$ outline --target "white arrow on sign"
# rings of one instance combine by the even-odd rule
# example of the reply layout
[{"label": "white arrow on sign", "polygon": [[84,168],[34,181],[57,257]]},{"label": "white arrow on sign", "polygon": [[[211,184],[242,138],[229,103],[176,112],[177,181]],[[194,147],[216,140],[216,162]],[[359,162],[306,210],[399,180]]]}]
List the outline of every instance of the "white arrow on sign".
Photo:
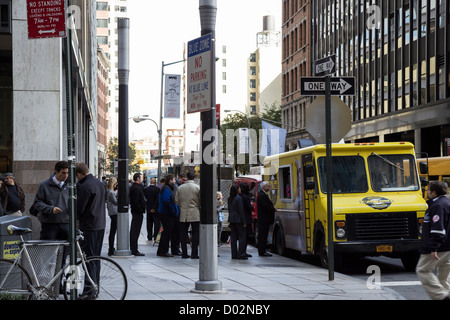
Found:
[{"label": "white arrow on sign", "polygon": [[316,66],[316,74],[319,74],[324,72],[328,73],[332,71],[335,64],[333,60],[330,59],[330,60],[317,65]]},{"label": "white arrow on sign", "polygon": [[341,78],[340,77],[339,82],[330,82],[331,91],[332,90],[339,90],[340,94],[344,93],[352,87],[351,84],[350,84],[343,79]]},{"label": "white arrow on sign", "polygon": [[54,29],[50,29],[52,30],[39,30],[39,34],[48,33],[54,33],[57,31]]}]

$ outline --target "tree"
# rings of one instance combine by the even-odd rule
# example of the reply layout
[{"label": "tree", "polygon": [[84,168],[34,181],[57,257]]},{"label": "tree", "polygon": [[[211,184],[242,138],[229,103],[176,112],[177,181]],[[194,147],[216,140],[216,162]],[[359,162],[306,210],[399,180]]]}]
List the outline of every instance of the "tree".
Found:
[{"label": "tree", "polygon": [[[114,172],[114,163],[118,158],[118,138],[116,137],[112,137],[114,138],[110,138],[108,145],[108,151],[109,165],[108,169],[110,172]],[[140,172],[140,166],[138,160],[137,158],[136,160],[136,151],[135,144],[133,143],[129,143],[129,168],[128,166],[129,174],[131,175],[136,172]]]},{"label": "tree", "polygon": [[[256,116],[249,116],[248,119],[250,123],[250,128],[256,131],[256,136],[257,154],[259,154],[259,134],[262,127],[261,118],[269,120],[275,121],[274,125],[281,126],[277,122],[281,122],[281,109],[275,101],[270,107],[266,105],[261,113],[260,117]],[[227,130],[232,129],[234,133],[240,128],[248,128],[248,123],[247,119],[242,113],[237,113],[233,114],[230,114],[222,120],[220,129],[222,134],[223,139],[222,143],[224,152],[228,151],[226,145],[227,135],[226,137]],[[245,155],[245,164],[237,164],[238,142],[237,135],[235,135],[233,155],[235,170],[244,173],[248,173],[250,166],[248,158],[248,155]],[[255,162],[257,158],[252,161]]]}]

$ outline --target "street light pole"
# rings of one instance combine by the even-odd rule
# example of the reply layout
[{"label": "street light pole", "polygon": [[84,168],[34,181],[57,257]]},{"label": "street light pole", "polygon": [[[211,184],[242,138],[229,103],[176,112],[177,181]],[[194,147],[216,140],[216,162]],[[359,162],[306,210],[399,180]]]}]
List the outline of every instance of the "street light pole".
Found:
[{"label": "street light pole", "polygon": [[129,70],[129,30],[130,22],[128,18],[118,18],[118,64],[119,86],[119,124],[118,163],[118,207],[117,230],[117,249],[114,254],[117,256],[131,256],[129,244],[129,198],[128,175],[129,150],[128,131],[128,94]]},{"label": "street light pole", "polygon": [[250,121],[248,117],[244,112],[237,110],[225,110],[223,111],[227,113],[232,112],[236,112],[240,113],[244,115],[247,121],[248,125],[248,129],[250,129]]},{"label": "street light pole", "polygon": [[206,162],[204,156],[210,146],[217,143],[217,136],[213,137],[211,141],[202,141],[208,131],[212,129],[217,129],[216,124],[215,69],[215,30],[217,7],[217,0],[199,0],[199,7],[201,27],[201,36],[211,34],[211,72],[210,87],[211,93],[210,104],[211,110],[201,112],[202,130],[201,148],[202,152],[202,162],[200,166],[201,177],[200,182],[200,198],[201,202],[200,215],[200,241],[199,246],[200,250],[199,269],[199,279],[195,284],[195,288],[192,292],[208,293],[223,292],[222,287],[222,283],[218,280],[217,218],[216,203],[217,179],[217,165],[214,160],[210,164]]},{"label": "street light pole", "polygon": [[[133,117],[133,121],[137,123],[148,120],[153,122],[156,125],[159,138],[159,145],[158,149],[159,154],[158,163],[157,181],[159,184],[161,177],[161,163],[162,143],[161,145],[162,137],[162,131],[158,125],[153,119],[147,117],[149,116],[145,115],[143,116]],[[160,123],[161,125],[162,121],[160,118]]]}]

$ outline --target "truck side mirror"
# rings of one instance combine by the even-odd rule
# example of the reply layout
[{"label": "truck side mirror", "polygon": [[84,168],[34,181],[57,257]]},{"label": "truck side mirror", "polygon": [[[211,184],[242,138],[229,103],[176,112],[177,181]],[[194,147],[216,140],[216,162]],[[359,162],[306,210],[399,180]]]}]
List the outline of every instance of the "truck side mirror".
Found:
[{"label": "truck side mirror", "polygon": [[306,182],[306,186],[305,186],[307,190],[314,190],[315,188],[315,183],[313,182]]},{"label": "truck side mirror", "polygon": [[421,178],[420,181],[422,189],[423,188],[427,187],[428,183],[428,179],[424,178]]},{"label": "truck side mirror", "polygon": [[314,166],[311,164],[307,164],[309,165],[305,165],[304,170],[305,177],[314,177]]},{"label": "truck side mirror", "polygon": [[420,163],[419,161],[419,168],[420,174],[427,174],[428,172],[428,166],[426,162],[421,161]]}]

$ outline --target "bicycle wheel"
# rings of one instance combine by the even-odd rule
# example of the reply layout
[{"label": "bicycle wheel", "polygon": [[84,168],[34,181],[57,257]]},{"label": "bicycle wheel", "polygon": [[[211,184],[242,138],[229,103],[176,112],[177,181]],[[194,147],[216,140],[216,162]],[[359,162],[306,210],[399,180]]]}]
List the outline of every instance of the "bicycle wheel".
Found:
[{"label": "bicycle wheel", "polygon": [[32,294],[28,289],[28,285],[31,284],[31,279],[29,275],[25,269],[20,265],[13,265],[14,261],[10,260],[0,259],[0,286],[3,282],[3,284],[0,289],[0,300],[31,300]]},{"label": "bicycle wheel", "polygon": [[[116,262],[106,257],[96,256],[86,258],[85,262],[90,276],[97,285],[99,287],[95,291],[93,284],[89,281],[80,259],[77,263],[77,271],[79,279],[81,282],[77,289],[81,294],[78,299],[114,300],[124,300],[127,292],[127,279],[124,271]],[[68,286],[68,281],[64,281],[64,296],[66,300],[70,300],[70,289]]]}]

